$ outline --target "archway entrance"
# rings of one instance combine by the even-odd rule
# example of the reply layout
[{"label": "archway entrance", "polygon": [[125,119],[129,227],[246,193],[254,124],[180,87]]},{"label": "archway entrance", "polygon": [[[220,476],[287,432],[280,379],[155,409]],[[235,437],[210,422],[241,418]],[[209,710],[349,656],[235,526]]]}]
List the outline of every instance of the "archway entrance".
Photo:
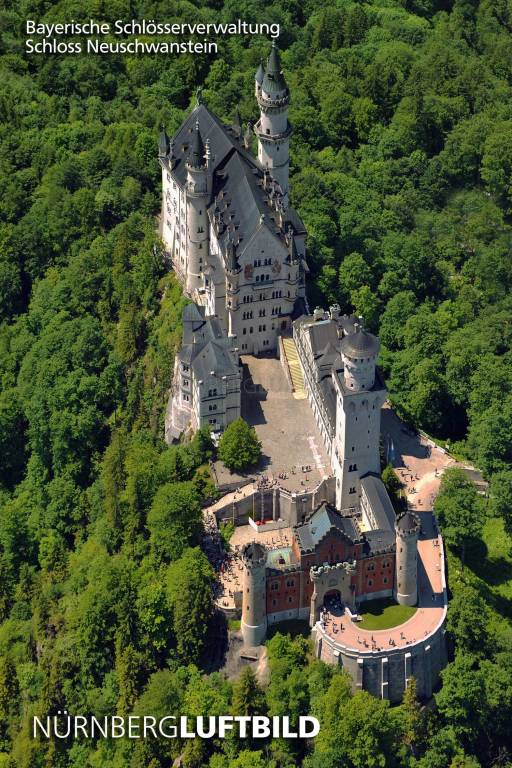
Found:
[{"label": "archway entrance", "polygon": [[348,606],[354,610],[354,600],[355,588],[352,584],[352,578],[355,574],[355,563],[344,562],[329,566],[311,567],[310,576],[314,586],[311,602],[310,615],[310,626],[313,627],[320,618],[320,612],[327,597],[333,601],[337,595],[340,606]]},{"label": "archway entrance", "polygon": [[343,614],[345,605],[342,599],[340,591],[334,589],[329,591],[324,595],[323,604],[330,614],[336,616],[340,616]]}]

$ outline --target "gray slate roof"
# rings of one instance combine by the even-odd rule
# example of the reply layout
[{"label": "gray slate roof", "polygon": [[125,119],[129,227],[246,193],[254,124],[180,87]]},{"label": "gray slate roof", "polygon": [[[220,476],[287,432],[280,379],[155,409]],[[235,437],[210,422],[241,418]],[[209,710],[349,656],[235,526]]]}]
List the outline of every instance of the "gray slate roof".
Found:
[{"label": "gray slate roof", "polygon": [[354,333],[347,334],[343,339],[341,345],[342,352],[349,357],[363,357],[376,356],[380,348],[380,343],[378,338],[363,329],[359,329]]},{"label": "gray slate roof", "polygon": [[279,93],[288,90],[287,87],[286,81],[282,72],[279,51],[276,42],[273,40],[271,51],[268,59],[264,77],[262,83],[262,90],[270,94]]},{"label": "gray slate roof", "polygon": [[352,518],[343,516],[332,506],[325,502],[323,502],[312,515],[307,518],[305,522],[295,527],[294,530],[301,552],[313,552],[322,539],[332,530],[336,530],[352,543],[362,539]]},{"label": "gray slate roof", "polygon": [[[269,190],[263,189],[263,170],[256,159],[244,146],[238,130],[224,124],[201,102],[191,112],[180,127],[173,140],[174,162],[172,174],[183,188],[187,178],[186,164],[196,139],[196,123],[203,142],[209,140],[213,172],[213,201],[209,207],[209,214],[212,219],[215,208],[221,208],[223,220],[227,227],[220,239],[223,245],[230,230],[235,242],[240,241],[237,258],[260,223],[260,215],[264,215],[263,223],[282,244],[286,248],[285,234],[290,224],[296,234],[305,234],[304,224],[294,209],[290,207],[286,211],[282,228],[276,221],[276,212],[269,204]],[[214,199],[221,194],[221,201]]]},{"label": "gray slate roof", "polygon": [[206,164],[205,157],[205,149],[200,130],[199,123],[196,123],[195,130],[194,129],[191,145],[191,150],[188,157],[188,161],[189,165],[195,168],[201,168]]},{"label": "gray slate roof", "polygon": [[373,555],[380,552],[393,551],[396,545],[396,539],[393,531],[379,529],[377,530],[369,531],[364,533],[365,542],[364,551],[366,555]]},{"label": "gray slate roof", "polygon": [[257,70],[255,74],[255,78],[256,82],[260,85],[262,84],[265,72],[263,65],[263,61],[260,61],[260,63]]},{"label": "gray slate roof", "polygon": [[236,372],[236,367],[227,349],[214,341],[209,341],[193,358],[192,365],[195,375],[199,380],[203,380],[209,376],[213,370],[218,377],[232,374]]},{"label": "gray slate roof", "polygon": [[377,524],[378,529],[394,531],[396,517],[394,509],[386,489],[381,479],[377,475],[371,474],[366,474],[361,480],[361,486],[367,497]]},{"label": "gray slate roof", "polygon": [[213,370],[217,376],[232,375],[237,372],[237,365],[231,354],[230,342],[223,331],[219,319],[215,316],[204,318],[205,308],[191,303],[186,306],[183,311],[183,343],[177,355],[180,361],[190,366],[198,379],[205,379]]}]

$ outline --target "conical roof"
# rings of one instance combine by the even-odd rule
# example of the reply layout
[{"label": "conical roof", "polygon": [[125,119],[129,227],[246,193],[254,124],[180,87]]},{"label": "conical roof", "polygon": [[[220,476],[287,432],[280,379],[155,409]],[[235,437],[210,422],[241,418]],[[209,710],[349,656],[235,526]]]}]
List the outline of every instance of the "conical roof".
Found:
[{"label": "conical roof", "polygon": [[188,163],[191,167],[198,168],[205,166],[205,158],[204,160],[205,150],[199,127],[199,122],[196,122],[196,124],[191,145],[191,150],[188,157]]},{"label": "conical roof", "polygon": [[341,341],[341,352],[349,357],[369,357],[378,355],[380,347],[379,339],[374,335],[369,333],[360,326],[356,324],[354,333],[347,334]]},{"label": "conical roof", "polygon": [[263,65],[263,61],[260,61],[260,63],[257,70],[255,74],[255,78],[256,82],[260,85],[262,84],[265,73],[265,71]]},{"label": "conical roof", "polygon": [[282,71],[280,59],[279,50],[275,41],[273,41],[271,51],[267,63],[265,74],[262,83],[262,90],[268,93],[275,93],[285,91],[287,90],[287,85]]},{"label": "conical roof", "polygon": [[167,156],[169,149],[169,138],[166,133],[164,126],[162,124],[161,128],[161,132],[159,138],[159,155],[163,157]]}]

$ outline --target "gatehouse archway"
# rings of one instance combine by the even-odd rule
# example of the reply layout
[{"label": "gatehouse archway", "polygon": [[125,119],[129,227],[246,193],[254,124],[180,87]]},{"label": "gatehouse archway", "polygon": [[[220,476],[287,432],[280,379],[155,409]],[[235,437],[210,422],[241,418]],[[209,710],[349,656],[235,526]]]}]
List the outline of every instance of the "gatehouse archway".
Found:
[{"label": "gatehouse archway", "polygon": [[355,574],[355,563],[344,562],[333,565],[326,565],[318,567],[312,567],[310,570],[310,576],[314,587],[311,599],[310,616],[310,626],[313,627],[320,618],[320,611],[324,603],[326,596],[337,593],[342,604],[354,609],[354,602],[355,588],[352,583],[352,578]]}]

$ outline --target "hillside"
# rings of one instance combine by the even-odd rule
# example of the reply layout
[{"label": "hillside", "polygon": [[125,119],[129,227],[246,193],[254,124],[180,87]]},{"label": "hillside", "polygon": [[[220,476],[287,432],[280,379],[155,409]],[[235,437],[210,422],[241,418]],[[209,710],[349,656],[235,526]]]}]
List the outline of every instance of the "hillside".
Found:
[{"label": "hillside", "polygon": [[[512,116],[511,9],[501,0],[331,2],[323,0],[232,1],[72,0],[5,0],[0,15],[0,768],[166,768],[185,750],[186,766],[316,768],[390,766],[506,766],[512,753],[512,643],[509,595],[497,594],[494,567],[510,566],[512,502],[512,259]],[[270,648],[272,679],[263,693],[249,677],[234,686],[213,675],[202,679],[199,670],[211,608],[211,569],[199,549],[201,500],[211,491],[204,468],[213,448],[203,432],[193,442],[169,449],[163,441],[163,416],[184,301],[175,279],[167,273],[154,225],[161,203],[157,141],[162,122],[172,136],[193,102],[198,85],[208,106],[228,122],[238,106],[243,122],[256,118],[253,74],[269,47],[266,39],[221,38],[217,57],[27,56],[22,29],[26,18],[64,21],[89,19],[244,20],[280,22],[283,65],[292,95],[292,200],[309,229],[310,305],[338,302],[344,311],[356,311],[383,342],[381,363],[393,403],[405,420],[450,443],[485,472],[495,493],[487,511],[505,517],[505,548],[493,541],[487,562],[475,543],[464,574],[453,574],[455,610],[451,630],[459,653],[447,671],[436,714],[419,715],[413,702],[393,710],[365,695],[349,696],[344,676],[309,659],[304,644],[275,637]],[[183,714],[244,712],[256,702],[271,714],[318,714],[323,730],[312,752],[303,743],[173,742],[34,742],[29,733],[30,717],[66,709],[74,713],[169,712]],[[484,530],[493,538],[503,522],[495,521]],[[482,598],[490,602],[495,615],[488,618]]]}]

